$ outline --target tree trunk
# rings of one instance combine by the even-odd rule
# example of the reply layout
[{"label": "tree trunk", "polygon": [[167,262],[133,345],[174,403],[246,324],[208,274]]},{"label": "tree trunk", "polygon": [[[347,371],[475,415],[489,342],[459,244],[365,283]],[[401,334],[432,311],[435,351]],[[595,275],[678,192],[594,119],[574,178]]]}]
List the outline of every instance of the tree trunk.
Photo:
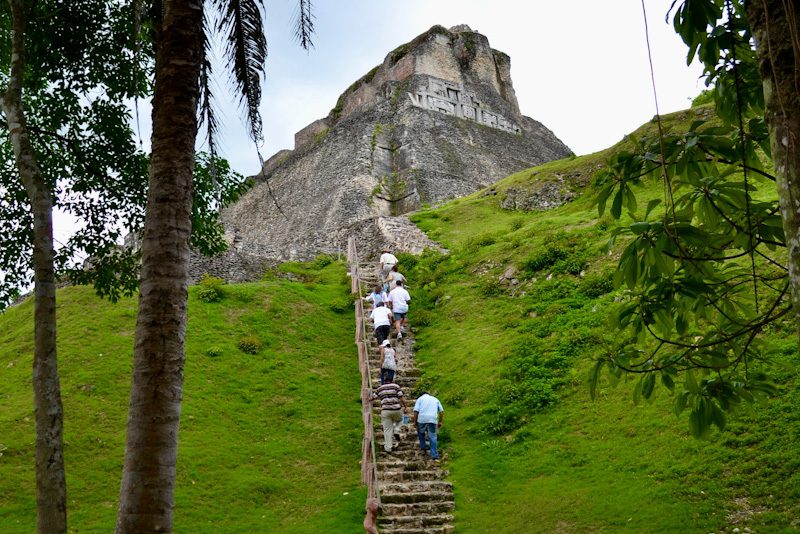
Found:
[{"label": "tree trunk", "polygon": [[22,91],[25,63],[24,54],[25,6],[23,0],[11,0],[12,21],[12,57],[8,88],[2,99],[2,108],[7,121],[17,168],[30,202],[33,218],[33,255],[35,307],[33,380],[36,438],[37,530],[41,533],[65,533],[67,528],[66,509],[66,488],[63,453],[63,416],[57,362],[56,337],[56,296],[52,223],[52,202],[51,193],[40,171],[33,148],[28,137],[22,100]]},{"label": "tree trunk", "polygon": [[765,117],[769,131],[771,148],[775,171],[782,217],[788,251],[788,260],[795,320],[800,333],[800,181],[798,181],[800,165],[800,152],[797,147],[800,142],[800,20],[795,1],[769,0],[745,1],[745,8],[749,24],[754,36],[766,107]]},{"label": "tree trunk", "polygon": [[135,339],[132,385],[128,416],[125,458],[116,531],[122,533],[168,532],[172,530],[172,517],[185,353],[184,349],[187,308],[188,263],[192,205],[194,152],[197,129],[197,110],[202,43],[203,0],[163,1],[161,25],[157,30],[156,77],[152,116],[153,126],[148,200],[142,243],[142,265],[138,315]]}]

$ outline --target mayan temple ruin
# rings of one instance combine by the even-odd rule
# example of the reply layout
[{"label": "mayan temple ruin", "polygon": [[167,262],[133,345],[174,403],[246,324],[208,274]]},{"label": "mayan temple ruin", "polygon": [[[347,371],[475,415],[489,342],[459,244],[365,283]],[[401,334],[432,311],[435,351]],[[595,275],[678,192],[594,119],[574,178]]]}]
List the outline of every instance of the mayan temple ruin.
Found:
[{"label": "mayan temple ruin", "polygon": [[322,252],[335,253],[342,250],[349,234],[358,234],[365,251],[386,243],[400,250],[417,251],[426,245],[402,215],[419,208],[472,193],[516,171],[570,155],[571,151],[545,126],[520,112],[512,82],[509,55],[491,48],[486,37],[464,25],[446,29],[438,25],[389,53],[384,61],[345,90],[327,117],[321,118],[296,133],[294,150],[281,150],[267,160],[252,189],[222,214],[230,249],[223,258],[205,260],[193,270],[214,272],[232,265],[238,272],[219,273],[230,279],[247,279],[247,266],[268,260],[309,259]]}]

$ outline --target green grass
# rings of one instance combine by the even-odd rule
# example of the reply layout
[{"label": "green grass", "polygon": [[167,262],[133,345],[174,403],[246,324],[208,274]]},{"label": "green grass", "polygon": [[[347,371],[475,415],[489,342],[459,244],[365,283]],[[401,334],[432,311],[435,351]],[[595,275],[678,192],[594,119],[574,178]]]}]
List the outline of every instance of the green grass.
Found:
[{"label": "green grass", "polygon": [[[618,293],[610,286],[617,260],[602,250],[616,221],[596,215],[588,179],[608,155],[630,143],[628,139],[605,151],[522,171],[494,185],[492,196],[482,192],[412,216],[415,223],[452,251],[447,255],[400,256],[414,297],[410,320],[417,329],[418,360],[424,372],[419,386],[427,385],[442,399],[446,414],[441,440],[456,494],[456,524],[459,533],[596,532],[731,532],[734,526],[760,532],[800,532],[800,397],[796,335],[791,324],[771,325],[769,335],[776,360],[787,366],[774,371],[780,395],[732,417],[726,431],[701,441],[691,437],[685,417],[672,415],[672,398],[660,387],[650,402],[633,405],[633,383],[601,384],[597,400],[590,401],[586,377],[594,353],[609,330],[605,318]],[[175,515],[177,532],[359,533],[365,494],[357,482],[360,441],[358,374],[352,342],[352,303],[339,265],[322,256],[309,265],[288,263],[259,283],[225,286],[221,302],[201,303],[194,288],[190,300],[186,379]],[[108,532],[113,526],[123,451],[135,301],[126,299],[116,305],[100,302],[85,288],[70,288],[59,292],[59,332],[71,527],[81,532]],[[32,307],[29,301],[0,316],[0,444],[0,524],[3,532],[32,532],[34,523],[33,430],[30,373]],[[498,203],[509,187],[536,189],[541,181],[562,179],[582,196],[559,209],[536,213],[502,210]],[[695,109],[667,117],[666,128],[684,128],[695,116]],[[645,183],[640,190],[640,204],[661,194],[661,188]],[[237,346],[249,338],[248,346],[262,346],[255,355],[244,354]],[[773,195],[772,184],[762,184],[759,199]],[[512,266],[517,284],[499,278]],[[656,125],[649,122],[636,135],[651,135]]]},{"label": "green grass", "polygon": [[[190,292],[186,366],[175,509],[175,531],[189,533],[217,532],[356,533],[362,521],[365,493],[358,483],[361,433],[357,360],[352,339],[352,316],[331,305],[349,299],[343,264],[319,262],[312,268],[292,263],[283,270],[294,272],[301,280],[289,281],[274,277],[265,282],[223,286],[223,300],[208,304],[198,299],[196,286]],[[136,299],[123,299],[117,305],[98,300],[89,288],[73,287],[58,291],[59,362],[65,417],[65,453],[70,531],[78,532],[113,532],[122,464],[136,307]],[[33,306],[30,300],[0,315],[0,442],[5,447],[0,458],[0,532],[27,533],[35,531],[34,435],[31,381],[32,327]],[[240,338],[253,335],[263,346],[256,355],[247,354],[236,348]]]},{"label": "green grass", "polygon": [[[412,221],[451,251],[447,257],[429,253],[418,259],[403,257],[416,305],[409,320],[419,316],[417,346],[424,381],[436,390],[447,412],[442,440],[456,494],[456,525],[460,533],[579,532],[727,532],[747,526],[757,532],[800,532],[800,392],[795,369],[798,362],[796,334],[791,323],[776,325],[769,334],[776,360],[788,367],[776,371],[780,396],[732,416],[727,430],[700,441],[691,437],[685,416],[675,417],[669,392],[660,387],[653,400],[636,406],[632,401],[633,381],[613,387],[603,382],[598,400],[590,401],[586,376],[601,339],[610,332],[605,316],[618,294],[611,285],[617,257],[601,251],[617,221],[598,217],[589,186],[575,201],[552,211],[533,213],[500,209],[500,200],[508,187],[536,189],[536,182],[559,176],[590,176],[606,156],[628,141],[601,153],[559,161],[513,175],[491,187],[497,194],[479,193],[412,216]],[[640,205],[661,194],[660,185],[644,183],[639,195]],[[668,124],[678,127],[691,119],[690,111],[668,118]],[[498,281],[510,266],[516,269],[517,284]],[[763,184],[759,196],[774,195],[774,186]]]}]

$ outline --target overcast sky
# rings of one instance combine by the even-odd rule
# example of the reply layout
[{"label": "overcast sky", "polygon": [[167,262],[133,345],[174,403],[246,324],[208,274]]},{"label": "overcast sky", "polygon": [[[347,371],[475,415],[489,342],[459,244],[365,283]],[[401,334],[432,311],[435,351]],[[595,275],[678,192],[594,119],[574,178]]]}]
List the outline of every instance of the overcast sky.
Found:
[{"label": "overcast sky", "polygon": [[[508,0],[504,1],[452,0],[387,2],[371,0],[318,0],[314,5],[316,25],[315,48],[306,54],[295,42],[291,31],[297,0],[268,0],[267,7],[269,53],[263,103],[265,143],[260,152],[266,158],[281,148],[292,148],[294,133],[316,119],[327,115],[341,93],[353,82],[382,61],[388,52],[437,24],[447,27],[462,23],[487,36],[492,47],[511,56],[511,74],[521,111],[549,128],[577,154],[587,154],[610,146],[655,114],[640,0]],[[686,67],[686,48],[664,19],[671,0],[645,0],[660,108],[663,113],[689,107],[690,99],[702,90],[699,66]],[[251,175],[258,171],[258,159],[252,144],[248,142],[236,105],[231,104],[224,76],[216,93],[227,118],[221,141],[224,153],[237,171]]]}]

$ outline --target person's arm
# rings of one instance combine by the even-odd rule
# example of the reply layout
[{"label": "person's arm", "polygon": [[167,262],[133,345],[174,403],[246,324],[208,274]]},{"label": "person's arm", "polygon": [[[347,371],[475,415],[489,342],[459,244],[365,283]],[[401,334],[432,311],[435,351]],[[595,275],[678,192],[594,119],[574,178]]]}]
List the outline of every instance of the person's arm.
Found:
[{"label": "person's arm", "polygon": [[414,410],[412,416],[412,421],[415,426],[417,425],[417,421],[418,413],[420,413],[416,410]]},{"label": "person's arm", "polygon": [[440,428],[442,427],[443,421],[443,411],[439,411],[438,416],[438,423],[437,427]]},{"label": "person's arm", "polygon": [[385,352],[384,348],[382,345],[380,348],[379,346],[380,357],[379,368],[382,369],[383,367]]}]

